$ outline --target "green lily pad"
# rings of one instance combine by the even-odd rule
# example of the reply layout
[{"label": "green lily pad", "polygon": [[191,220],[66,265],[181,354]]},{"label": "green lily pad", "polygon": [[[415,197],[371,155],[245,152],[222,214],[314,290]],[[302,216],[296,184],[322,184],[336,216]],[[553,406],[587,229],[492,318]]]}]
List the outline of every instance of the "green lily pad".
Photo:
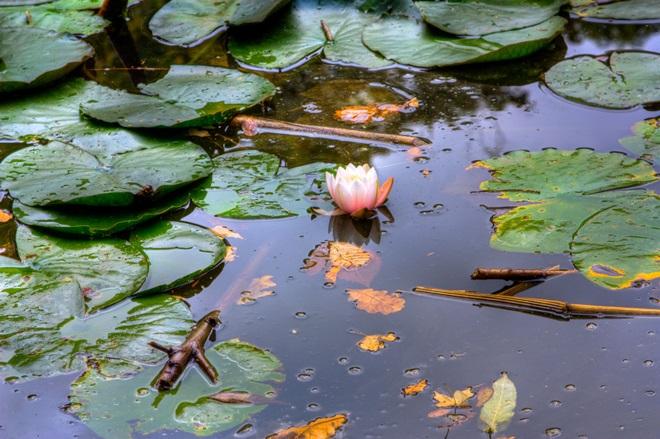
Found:
[{"label": "green lily pad", "polygon": [[87,207],[66,206],[49,208],[43,208],[30,206],[15,200],[12,207],[13,214],[21,223],[40,228],[71,235],[98,237],[108,236],[134,227],[139,224],[162,215],[170,211],[184,208],[190,201],[189,191],[181,190],[158,201],[144,206],[137,206],[130,208],[91,209]]},{"label": "green lily pad", "polygon": [[162,344],[176,345],[181,342],[193,322],[187,307],[183,302],[166,295],[156,295],[127,301],[110,311],[82,319],[83,305],[81,291],[76,282],[66,277],[53,277],[37,271],[30,273],[21,269],[12,274],[3,268],[2,279],[0,286],[0,307],[3,317],[0,321],[0,374],[6,379],[22,381],[83,370],[85,365],[111,359],[116,362],[115,372],[121,375],[141,365],[152,365],[161,362],[165,355],[149,347],[147,343],[152,340]]},{"label": "green lily pad", "polygon": [[103,0],[27,0],[0,0],[0,7],[11,6],[29,6],[47,4],[53,9],[64,10],[87,10],[98,9],[102,6]]},{"label": "green lily pad", "polygon": [[369,48],[398,63],[421,67],[439,67],[453,65],[507,60],[523,57],[540,50],[561,34],[566,21],[559,17],[553,17],[546,21],[527,28],[484,35],[479,38],[461,38],[448,36],[414,20],[402,18],[384,18],[366,27],[362,35],[363,42]]},{"label": "green lily pad", "polygon": [[77,282],[86,300],[86,306],[90,313],[118,302],[135,292],[143,283],[147,277],[148,261],[141,249],[125,241],[116,239],[91,240],[73,240],[46,235],[19,224],[16,233],[16,245],[20,262],[6,257],[0,257],[0,272],[7,270],[13,272],[20,268],[29,276],[34,271],[53,277],[69,277]]},{"label": "green lily pad", "polygon": [[641,281],[649,281],[660,278],[660,197],[654,193],[648,192],[629,199],[625,202],[605,209],[592,216],[578,228],[571,244],[571,253],[575,266],[592,281],[607,288],[614,289],[628,288]]},{"label": "green lily pad", "polygon": [[237,25],[262,22],[271,14],[290,0],[228,0],[219,2],[210,0],[171,0],[155,13],[149,23],[149,28],[154,36],[171,44],[186,46],[202,41],[227,25]]},{"label": "green lily pad", "polygon": [[418,1],[414,3],[420,11],[425,21],[442,30],[452,34],[477,36],[523,28],[535,25],[545,21],[558,13],[565,0],[463,0],[461,1]]},{"label": "green lily pad", "polygon": [[[129,439],[136,435],[142,435],[165,430],[180,430],[200,436],[208,436],[234,428],[266,408],[268,402],[274,395],[274,389],[268,382],[281,382],[285,378],[279,371],[282,365],[274,355],[258,347],[236,339],[222,342],[207,350],[207,356],[219,373],[219,382],[212,386],[195,370],[191,370],[174,390],[159,394],[149,385],[158,372],[158,368],[136,368],[133,377],[117,376],[110,363],[102,363],[98,368],[90,368],[72,384],[68,408],[100,437],[107,439]],[[248,393],[255,403],[225,403],[213,399],[211,395],[224,391]]]},{"label": "green lily pad", "polygon": [[[323,3],[318,0],[295,0],[290,10],[259,26],[259,32],[249,28],[235,32],[229,42],[229,50],[236,59],[250,66],[268,69],[285,69],[293,67],[317,53],[323,52],[324,58],[329,62],[369,68],[382,68],[391,65],[389,61],[370,51],[362,42],[362,30],[379,16],[361,12],[353,6],[338,2]],[[331,42],[325,34],[321,25],[322,19],[330,30],[333,37]]]},{"label": "green lily pad", "polygon": [[660,118],[652,118],[636,123],[633,127],[634,136],[627,137],[619,140],[620,144],[641,156],[647,156],[660,158]]},{"label": "green lily pad", "polygon": [[214,159],[215,167],[212,177],[203,182],[192,194],[193,202],[199,207],[214,215],[227,218],[248,219],[281,218],[295,216],[306,212],[311,206],[311,198],[321,196],[318,190],[324,172],[334,170],[336,166],[332,164],[316,163],[287,169],[280,167],[280,159],[275,155],[249,150],[243,150],[222,155]]},{"label": "green lily pad", "polygon": [[565,98],[589,105],[617,109],[624,109],[647,103],[660,102],[660,55],[656,53],[640,52],[613,52],[609,58],[609,63],[603,62],[596,58],[589,56],[580,56],[565,60],[552,67],[545,75],[545,82],[551,90]]},{"label": "green lily pad", "polygon": [[576,7],[574,10],[579,17],[608,19],[629,20],[636,20],[655,19],[660,18],[660,3],[655,0],[617,0],[608,3],[600,4],[596,1],[583,1],[581,7]]},{"label": "green lily pad", "polygon": [[226,253],[226,247],[223,240],[206,228],[184,222],[168,221],[160,221],[135,230],[129,240],[142,249],[147,256],[150,264],[149,275],[138,293],[142,294],[168,291],[187,284],[196,278],[205,273],[222,262]]},{"label": "green lily pad", "polygon": [[[500,198],[516,201],[529,201],[533,203],[516,207],[493,219],[495,230],[491,238],[491,246],[500,250],[522,252],[557,253],[572,251],[576,232],[600,213],[612,209],[632,209],[640,198],[656,197],[655,193],[640,191],[613,191],[619,189],[654,182],[657,178],[651,165],[643,160],[630,159],[619,153],[597,153],[591,150],[559,151],[552,148],[539,152],[518,151],[496,158],[476,163],[476,167],[483,167],[490,170],[493,179],[482,182],[480,189],[487,191],[500,192]],[[623,242],[627,237],[610,234],[609,240]],[[581,270],[587,266],[574,263]],[[584,274],[589,276],[588,267]]]},{"label": "green lily pad", "polygon": [[[94,12],[93,9],[98,9],[102,2],[94,0],[59,0],[44,4],[38,3],[31,5],[23,4],[19,6],[9,7],[0,7],[0,27],[33,27],[65,33],[84,35],[86,36],[101,32],[111,23]],[[25,18],[29,15],[29,21]]]},{"label": "green lily pad", "polygon": [[[164,141],[124,131],[92,129],[88,136],[77,136],[73,142],[52,141],[42,145],[28,146],[9,155],[0,164],[0,178],[3,182],[3,188],[9,191],[12,197],[27,205],[38,206],[70,204],[101,206],[125,206],[158,197],[210,174],[212,167],[211,159],[202,148],[190,142],[178,140]],[[111,143],[121,139],[122,143]]]},{"label": "green lily pad", "polygon": [[136,94],[99,86],[94,98],[82,103],[80,108],[85,115],[104,122],[115,123],[127,127],[196,127],[222,123],[238,112],[255,105],[272,96],[276,90],[274,85],[260,76],[218,67],[173,65],[165,76],[156,82],[139,86],[143,94]]},{"label": "green lily pad", "polygon": [[[10,92],[22,89],[40,86],[61,78],[76,68],[84,61],[93,55],[93,50],[90,45],[74,37],[47,30],[31,27],[11,27],[4,25],[0,18],[0,66],[0,93]],[[44,56],[45,52],[50,56]]]}]

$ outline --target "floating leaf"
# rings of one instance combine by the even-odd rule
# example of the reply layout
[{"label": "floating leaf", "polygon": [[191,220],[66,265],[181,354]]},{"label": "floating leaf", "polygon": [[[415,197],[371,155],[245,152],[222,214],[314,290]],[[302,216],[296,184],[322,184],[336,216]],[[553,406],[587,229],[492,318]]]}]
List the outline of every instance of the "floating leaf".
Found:
[{"label": "floating leaf", "polygon": [[69,399],[68,411],[74,414],[103,439],[128,439],[136,435],[146,435],[163,430],[180,430],[200,436],[209,436],[236,427],[264,409],[266,405],[262,403],[257,404],[225,402],[216,397],[219,392],[235,392],[246,393],[265,402],[275,389],[267,382],[281,382],[285,378],[279,371],[281,364],[274,355],[258,347],[235,338],[218,344],[206,351],[209,360],[219,372],[220,380],[219,384],[211,385],[196,371],[186,374],[181,383],[173,390],[164,395],[153,389],[150,384],[158,370],[154,368],[135,368],[131,374],[118,375],[109,369],[113,365],[105,361],[95,367],[91,367],[77,380],[72,384]]},{"label": "floating leaf", "polygon": [[270,97],[275,93],[275,86],[267,80],[257,75],[218,67],[187,65],[172,65],[166,75],[157,81],[139,87],[143,94],[139,94],[98,86],[94,98],[82,103],[81,111],[88,116],[104,122],[115,123],[125,127],[197,127],[223,123],[236,113],[257,104]]},{"label": "floating leaf", "polygon": [[285,218],[305,213],[311,206],[310,201],[313,196],[319,197],[319,189],[323,172],[334,170],[335,164],[316,163],[288,169],[280,167],[280,159],[274,155],[251,150],[244,150],[228,153],[214,158],[215,169],[211,178],[205,181],[192,194],[193,202],[201,208],[214,215],[221,217],[243,219]]},{"label": "floating leaf", "polygon": [[509,424],[515,413],[517,394],[515,386],[506,373],[502,373],[501,377],[492,384],[493,394],[490,400],[484,404],[481,410],[480,419],[482,423],[482,430],[490,434],[502,431]]},{"label": "floating leaf", "polygon": [[368,289],[347,289],[349,301],[355,302],[358,309],[370,313],[378,313],[386,315],[401,311],[405,306],[405,300],[398,294],[389,292],[382,290]]},{"label": "floating leaf", "polygon": [[592,216],[577,229],[571,244],[571,254],[576,267],[595,283],[611,289],[628,288],[641,281],[649,281],[660,278],[660,198],[657,194],[646,193],[629,200],[629,202],[607,208]]},{"label": "floating leaf", "polygon": [[240,233],[236,232],[229,228],[220,224],[209,229],[216,235],[224,239],[236,238],[234,239],[244,239]]},{"label": "floating leaf", "polygon": [[660,102],[660,89],[657,85],[660,81],[660,55],[656,53],[640,52],[613,52],[609,57],[609,63],[602,62],[597,58],[590,56],[580,56],[562,61],[551,68],[545,75],[545,81],[550,89],[561,96],[584,104],[615,109],[624,109],[647,103]]},{"label": "floating leaf", "polygon": [[335,283],[339,274],[342,270],[351,272],[359,269],[367,265],[372,259],[372,254],[354,245],[346,242],[334,241],[325,241],[314,248],[310,253],[310,257],[305,260],[305,264],[301,269],[314,271],[318,268],[325,268],[325,281]]},{"label": "floating leaf", "polygon": [[59,204],[73,204],[103,206],[128,206],[140,200],[157,197],[210,174],[212,166],[211,160],[202,148],[190,142],[177,140],[164,141],[125,131],[104,130],[94,127],[88,136],[79,135],[72,141],[52,141],[42,145],[27,146],[7,156],[0,165],[0,180],[13,197],[28,205],[41,206]]},{"label": "floating leaf", "polygon": [[138,293],[142,294],[167,291],[187,284],[221,263],[226,253],[226,247],[223,240],[218,237],[206,228],[184,222],[170,221],[159,221],[137,229],[131,234],[130,241],[143,250],[147,257],[150,265],[148,277]]},{"label": "floating leaf", "polygon": [[45,4],[37,4],[42,2],[32,2],[19,6],[0,8],[0,27],[17,27],[30,28],[34,27],[63,33],[76,34],[88,36],[102,31],[111,23],[91,10],[100,8],[102,2],[81,0],[60,0],[49,2]]},{"label": "floating leaf", "polygon": [[368,124],[374,121],[381,121],[393,114],[400,113],[406,113],[414,111],[419,107],[419,102],[416,98],[412,98],[400,105],[394,104],[379,104],[352,106],[344,107],[334,113],[335,119],[345,122],[356,124]]},{"label": "floating leaf", "polygon": [[361,339],[357,342],[357,346],[361,349],[365,351],[373,352],[377,352],[381,350],[385,347],[385,342],[393,342],[398,340],[400,338],[393,332],[389,332],[386,334],[382,334],[366,335]]},{"label": "floating leaf", "polygon": [[454,391],[452,396],[436,391],[432,394],[437,408],[469,408],[470,406],[469,400],[475,396],[475,395],[471,387]]},{"label": "floating leaf", "polygon": [[35,207],[26,205],[18,201],[14,201],[12,208],[18,220],[25,224],[66,234],[96,237],[107,236],[123,231],[173,210],[184,208],[190,201],[189,191],[184,190],[171,194],[159,201],[129,208],[120,208],[92,209],[86,206],[82,207],[73,206],[46,208]]},{"label": "floating leaf", "polygon": [[17,271],[13,274],[3,267],[0,306],[3,317],[0,321],[0,348],[10,354],[6,362],[0,366],[0,373],[6,377],[11,375],[21,380],[26,380],[82,370],[86,362],[90,364],[111,359],[116,362],[115,373],[122,374],[140,365],[156,364],[164,358],[163,354],[148,347],[147,342],[153,340],[166,345],[180,343],[192,322],[190,312],[184,303],[168,296],[152,296],[127,301],[107,312],[83,319],[84,306],[80,288],[71,277],[50,277],[42,272]]},{"label": "floating leaf", "polygon": [[0,212],[0,223],[4,223],[8,222],[13,219],[13,217],[12,213],[7,211],[3,209],[1,209]]},{"label": "floating leaf", "polygon": [[660,117],[658,118],[652,118],[636,123],[632,129],[635,135],[618,140],[623,146],[641,156],[648,156],[660,158]]},{"label": "floating leaf", "polygon": [[149,28],[153,35],[169,43],[183,46],[192,45],[214,34],[216,30],[221,30],[227,25],[237,25],[262,22],[272,13],[288,2],[288,0],[225,0],[220,2],[207,0],[171,0],[155,13],[149,23]]},{"label": "floating leaf", "polygon": [[[363,13],[351,6],[341,2],[321,2],[317,0],[294,0],[290,11],[280,14],[259,27],[259,31],[248,28],[234,34],[229,42],[229,50],[236,59],[251,66],[269,69],[286,69],[297,65],[302,61],[322,51],[326,60],[334,63],[347,64],[369,68],[382,68],[392,64],[369,50],[362,42],[362,29],[377,18],[377,15]],[[327,30],[331,33],[331,37],[324,32],[320,21],[323,21]]]},{"label": "floating leaf", "polygon": [[19,224],[16,233],[16,246],[20,262],[4,257],[0,257],[0,272],[10,275],[21,271],[28,278],[34,276],[35,272],[53,278],[69,278],[77,283],[86,300],[86,307],[92,312],[115,303],[129,296],[141,286],[147,276],[148,264],[146,257],[139,248],[125,241],[116,239],[91,240],[77,240],[60,238],[46,235]]},{"label": "floating leaf", "polygon": [[241,297],[238,302],[238,304],[247,304],[255,302],[257,299],[269,296],[275,293],[274,289],[277,285],[272,275],[266,275],[259,277],[252,280],[246,290],[241,292]]},{"label": "floating leaf", "polygon": [[492,387],[488,386],[484,386],[486,387],[481,387],[477,393],[476,397],[477,395],[476,407],[482,407],[486,402],[490,400],[493,395],[494,391]]},{"label": "floating leaf", "polygon": [[437,67],[461,64],[499,61],[523,57],[541,49],[561,34],[566,21],[559,17],[553,17],[546,21],[528,28],[484,35],[479,38],[468,39],[448,36],[440,33],[417,21],[403,18],[384,18],[366,27],[363,33],[364,44],[371,49],[396,62],[419,67]]},{"label": "floating leaf", "polygon": [[337,432],[348,420],[347,416],[343,414],[339,414],[329,417],[315,419],[304,425],[300,426],[296,426],[281,430],[273,434],[267,436],[267,439],[329,439],[335,436]]},{"label": "floating leaf", "polygon": [[417,382],[409,385],[403,388],[402,391],[403,396],[415,396],[424,391],[428,386],[428,380],[422,379]]},{"label": "floating leaf", "polygon": [[422,16],[425,21],[446,32],[458,35],[469,35],[476,36],[506,31],[528,27],[545,21],[558,13],[565,0],[512,0],[508,1],[496,0],[464,0],[462,1],[418,1],[414,3],[421,12]]},{"label": "floating leaf", "polygon": [[[52,31],[31,27],[8,27],[0,18],[0,93],[8,92],[40,86],[56,80],[64,76],[76,68],[84,61],[93,55],[93,49],[89,44],[74,37]],[[45,52],[50,56],[44,56]]]},{"label": "floating leaf", "polygon": [[579,17],[593,18],[627,20],[635,20],[656,19],[660,18],[660,4],[655,0],[614,0],[614,1],[602,4],[595,1],[590,1],[578,2],[583,4],[573,10]]}]

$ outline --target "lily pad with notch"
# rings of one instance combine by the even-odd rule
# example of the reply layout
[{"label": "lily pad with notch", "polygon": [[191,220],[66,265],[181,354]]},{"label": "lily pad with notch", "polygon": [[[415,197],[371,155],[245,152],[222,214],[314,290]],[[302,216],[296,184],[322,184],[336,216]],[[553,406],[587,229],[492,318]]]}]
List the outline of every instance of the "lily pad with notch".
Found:
[{"label": "lily pad with notch", "polygon": [[620,139],[619,143],[630,150],[641,156],[653,158],[660,158],[660,117],[648,119],[635,124],[632,129],[634,135]]},{"label": "lily pad with notch", "polygon": [[574,6],[573,10],[579,17],[586,18],[610,19],[623,20],[641,20],[656,19],[660,18],[660,3],[655,0],[617,0],[605,2],[594,0],[586,0],[588,1],[578,2],[579,4]]}]

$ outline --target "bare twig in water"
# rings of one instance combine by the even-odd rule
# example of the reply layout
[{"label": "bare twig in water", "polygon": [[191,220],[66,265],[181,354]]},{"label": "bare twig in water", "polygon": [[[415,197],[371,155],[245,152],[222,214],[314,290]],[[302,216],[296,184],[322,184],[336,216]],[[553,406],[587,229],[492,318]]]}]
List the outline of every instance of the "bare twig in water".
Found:
[{"label": "bare twig in water", "polygon": [[535,286],[539,285],[543,281],[524,281],[520,282],[515,282],[514,284],[505,287],[491,294],[497,295],[504,296],[514,296]]},{"label": "bare twig in water", "polygon": [[541,279],[577,272],[573,269],[560,269],[559,266],[542,269],[527,269],[505,268],[485,268],[479,267],[475,269],[471,275],[471,278],[477,280],[491,279],[514,280],[528,280]]},{"label": "bare twig in water", "polygon": [[177,347],[163,346],[155,342],[149,342],[149,345],[156,349],[163,351],[168,355],[168,360],[156,378],[153,386],[160,391],[168,390],[174,387],[174,386],[185,370],[190,362],[194,360],[211,381],[215,383],[217,379],[217,372],[213,366],[206,357],[204,347],[209,337],[213,331],[220,323],[219,316],[221,311],[215,310],[210,312],[197,322],[193,327],[183,343]]},{"label": "bare twig in water", "polygon": [[87,71],[168,71],[170,68],[152,67],[108,67],[104,68],[88,68]]},{"label": "bare twig in water", "polygon": [[320,23],[322,29],[325,37],[328,42],[333,42],[334,40],[334,36],[332,32],[327,23],[323,20],[321,20]]},{"label": "bare twig in water", "polygon": [[472,291],[460,290],[450,290],[421,286],[413,288],[413,292],[437,295],[445,297],[467,300],[517,309],[529,310],[560,315],[567,318],[585,316],[599,317],[610,316],[653,316],[660,317],[660,309],[595,305],[589,304],[574,304],[556,300],[537,298],[526,298],[506,296],[495,294],[486,294]]},{"label": "bare twig in water", "polygon": [[413,146],[422,146],[430,144],[427,140],[413,136],[399,135],[380,133],[350,129],[312,125],[293,123],[245,115],[237,115],[232,119],[231,124],[236,127],[242,129],[247,136],[252,136],[262,132],[266,132],[290,135],[303,135],[324,138],[341,138],[348,141],[377,142],[391,144],[399,144]]}]

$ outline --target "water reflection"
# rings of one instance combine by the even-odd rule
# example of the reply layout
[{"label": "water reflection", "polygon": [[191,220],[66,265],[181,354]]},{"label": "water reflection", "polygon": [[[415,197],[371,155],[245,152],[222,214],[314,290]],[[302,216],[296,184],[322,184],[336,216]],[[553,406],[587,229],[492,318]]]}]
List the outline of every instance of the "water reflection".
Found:
[{"label": "water reflection", "polygon": [[331,216],[328,223],[328,229],[332,234],[334,240],[346,242],[359,246],[365,245],[371,242],[379,245],[381,238],[381,220],[377,217],[369,219],[355,219],[348,215]]}]

